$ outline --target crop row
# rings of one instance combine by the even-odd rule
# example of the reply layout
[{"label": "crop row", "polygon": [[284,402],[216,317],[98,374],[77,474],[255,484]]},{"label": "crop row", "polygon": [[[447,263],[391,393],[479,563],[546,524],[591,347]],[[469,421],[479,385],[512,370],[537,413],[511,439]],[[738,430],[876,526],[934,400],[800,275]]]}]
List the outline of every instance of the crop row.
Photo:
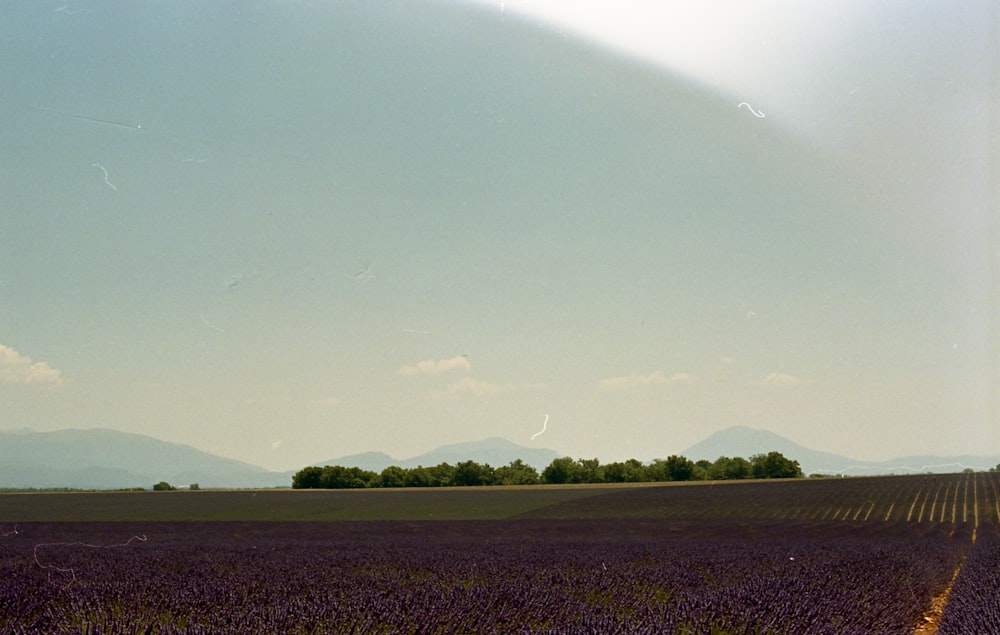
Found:
[{"label": "crop row", "polygon": [[979,531],[974,545],[956,580],[940,623],[939,635],[998,632],[1000,628],[1000,552],[1000,527],[993,526]]},{"label": "crop row", "polygon": [[888,477],[809,479],[745,483],[723,482],[690,486],[644,488],[610,493],[600,498],[569,501],[523,514],[533,517],[572,517],[719,518],[751,518],[785,520],[829,520],[970,523],[974,526],[1000,524],[1000,472],[984,473],[937,474]]},{"label": "crop row", "polygon": [[258,633],[509,633],[682,633],[721,630],[732,633],[908,633],[966,555],[972,526],[946,523],[705,520],[550,520],[297,523],[27,523],[0,539],[0,632],[14,634],[44,632],[77,633]]},{"label": "crop row", "polygon": [[888,521],[971,523],[975,526],[1000,524],[1000,473],[981,473],[806,479],[774,479],[762,482],[736,481],[608,486],[417,488],[337,490],[294,490],[0,494],[0,523],[61,520],[205,520],[406,520],[413,519],[588,518],[735,519]]}]

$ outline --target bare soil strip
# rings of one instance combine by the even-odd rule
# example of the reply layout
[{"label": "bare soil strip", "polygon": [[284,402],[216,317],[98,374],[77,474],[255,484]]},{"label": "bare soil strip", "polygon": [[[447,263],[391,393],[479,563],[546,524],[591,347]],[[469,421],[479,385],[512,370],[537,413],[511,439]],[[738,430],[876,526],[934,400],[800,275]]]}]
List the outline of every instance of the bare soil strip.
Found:
[{"label": "bare soil strip", "polygon": [[[964,562],[959,563],[946,587],[933,599],[930,607],[917,624],[914,631],[914,635],[935,635],[939,628],[940,622],[950,594]],[[972,545],[975,545],[978,531],[978,502],[975,491],[975,481],[973,481],[974,492],[973,496],[974,514],[975,521],[971,537]],[[963,511],[963,521],[967,516],[968,503],[967,505],[968,480],[966,481],[965,497]],[[957,498],[958,488],[956,484],[955,497],[955,505],[957,505]],[[953,506],[953,519],[955,516],[955,506]]]},{"label": "bare soil strip", "polygon": [[973,474],[973,490],[974,518],[973,525],[974,523],[973,542],[975,542],[975,529],[977,529],[979,524],[979,502],[977,482],[976,479],[977,475]]},{"label": "bare soil strip", "polygon": [[911,505],[907,515],[906,520],[908,522],[912,519],[913,512],[920,495],[920,491],[918,490]]},{"label": "bare soil strip", "polygon": [[937,633],[944,610],[947,604],[948,598],[961,569],[961,563],[955,570],[951,579],[942,592],[935,596],[929,608],[918,622],[914,630],[914,635],[933,635]]}]

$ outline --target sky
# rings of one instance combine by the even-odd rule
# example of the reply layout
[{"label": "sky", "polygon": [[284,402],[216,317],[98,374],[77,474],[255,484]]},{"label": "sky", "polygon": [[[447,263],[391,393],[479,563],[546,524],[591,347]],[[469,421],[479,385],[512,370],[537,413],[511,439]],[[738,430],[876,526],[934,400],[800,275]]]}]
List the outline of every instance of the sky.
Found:
[{"label": "sky", "polygon": [[53,0],[0,7],[0,79],[0,422],[0,429],[108,428],[145,434],[281,471],[371,449],[405,459],[445,444],[495,437],[602,462],[676,454],[722,428],[738,425],[767,429],[812,448],[872,461],[913,454],[1000,454],[1000,230],[997,217],[999,61],[997,11],[988,1],[697,2],[579,1],[111,2]]}]

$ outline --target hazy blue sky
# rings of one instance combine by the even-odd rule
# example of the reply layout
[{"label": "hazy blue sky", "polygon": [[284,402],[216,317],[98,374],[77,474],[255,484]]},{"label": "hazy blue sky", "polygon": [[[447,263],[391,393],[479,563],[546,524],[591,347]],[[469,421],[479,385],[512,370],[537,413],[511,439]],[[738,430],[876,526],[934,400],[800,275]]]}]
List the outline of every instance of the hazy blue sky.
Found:
[{"label": "hazy blue sky", "polygon": [[143,433],[280,470],[367,449],[408,457],[442,444],[494,436],[602,461],[667,456],[733,424],[766,428],[812,447],[872,460],[917,453],[1000,453],[997,182],[998,31],[992,2],[701,2],[167,2],[50,1],[3,4],[0,24],[0,428],[104,427]]}]

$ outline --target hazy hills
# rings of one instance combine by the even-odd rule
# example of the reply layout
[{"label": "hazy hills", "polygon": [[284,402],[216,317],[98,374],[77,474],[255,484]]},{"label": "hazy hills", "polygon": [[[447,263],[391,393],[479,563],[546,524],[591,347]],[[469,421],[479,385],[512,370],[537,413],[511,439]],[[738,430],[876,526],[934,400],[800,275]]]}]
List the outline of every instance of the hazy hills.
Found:
[{"label": "hazy hills", "polygon": [[786,438],[765,430],[736,426],[719,431],[680,453],[695,461],[704,459],[713,461],[720,456],[741,456],[747,459],[754,454],[777,451],[792,459],[797,460],[805,474],[840,474],[852,476],[887,474],[907,474],[925,472],[945,473],[960,472],[968,468],[978,471],[987,470],[1000,464],[1000,456],[937,456],[929,455],[907,456],[884,461],[862,461],[841,455],[809,449]]},{"label": "hazy hills", "polygon": [[[136,487],[148,488],[162,480],[179,487],[197,483],[204,488],[290,487],[294,471],[274,472],[255,465],[207,453],[187,445],[167,442],[148,436],[105,429],[66,429],[48,432],[25,430],[0,430],[0,488],[49,488],[114,489]],[[505,465],[518,458],[540,470],[560,454],[554,451],[521,446],[504,439],[494,438],[480,441],[447,445],[411,458],[399,460],[381,452],[370,452],[320,461],[312,464],[355,466],[379,472],[390,464],[404,467],[427,466],[471,460],[496,466]]]},{"label": "hazy hills", "polygon": [[770,431],[737,426],[716,432],[680,453],[694,461],[703,459],[713,461],[721,456],[750,458],[754,454],[778,451],[787,457],[798,461],[806,475],[829,468],[839,474],[839,469],[857,462],[852,459],[836,454],[812,450]]},{"label": "hazy hills", "polygon": [[[0,430],[0,488],[42,488],[65,487],[90,489],[147,488],[162,480],[181,487],[196,483],[205,488],[289,487],[294,471],[274,472],[255,465],[207,453],[191,446],[163,441],[152,437],[104,429],[68,429],[49,432],[25,430]],[[968,468],[983,470],[1000,465],[1000,456],[913,456],[878,462],[859,461],[840,455],[813,450],[771,432],[743,427],[732,427],[713,434],[682,452],[664,452],[663,456],[676,453],[694,460],[714,460],[721,456],[741,456],[747,459],[754,454],[777,451],[799,462],[805,474],[819,473],[852,475],[901,474],[921,472],[958,472]],[[561,454],[553,450],[525,447],[501,438],[445,445],[423,454],[405,459],[396,459],[382,452],[368,452],[318,461],[311,464],[355,466],[378,472],[391,464],[407,468],[471,460],[499,467],[518,458],[540,470]],[[600,457],[603,464],[612,460]],[[658,457],[635,457],[650,460]]]},{"label": "hazy hills", "polygon": [[495,437],[479,441],[458,443],[441,446],[424,454],[405,459],[397,459],[380,452],[373,452],[344,456],[320,462],[318,465],[333,465],[354,466],[378,472],[391,465],[409,468],[420,466],[431,466],[446,462],[454,464],[461,461],[472,460],[478,463],[487,463],[494,467],[506,465],[517,458],[540,471],[554,459],[562,455],[550,449],[531,448],[519,445],[502,438]]},{"label": "hazy hills", "polygon": [[209,487],[266,487],[290,484],[290,479],[251,464],[207,453],[190,446],[163,441],[152,437],[106,429],[65,429],[51,432],[17,431],[0,431],[0,487],[63,487],[105,489],[136,487],[148,488],[161,481],[184,486],[194,483]]}]

